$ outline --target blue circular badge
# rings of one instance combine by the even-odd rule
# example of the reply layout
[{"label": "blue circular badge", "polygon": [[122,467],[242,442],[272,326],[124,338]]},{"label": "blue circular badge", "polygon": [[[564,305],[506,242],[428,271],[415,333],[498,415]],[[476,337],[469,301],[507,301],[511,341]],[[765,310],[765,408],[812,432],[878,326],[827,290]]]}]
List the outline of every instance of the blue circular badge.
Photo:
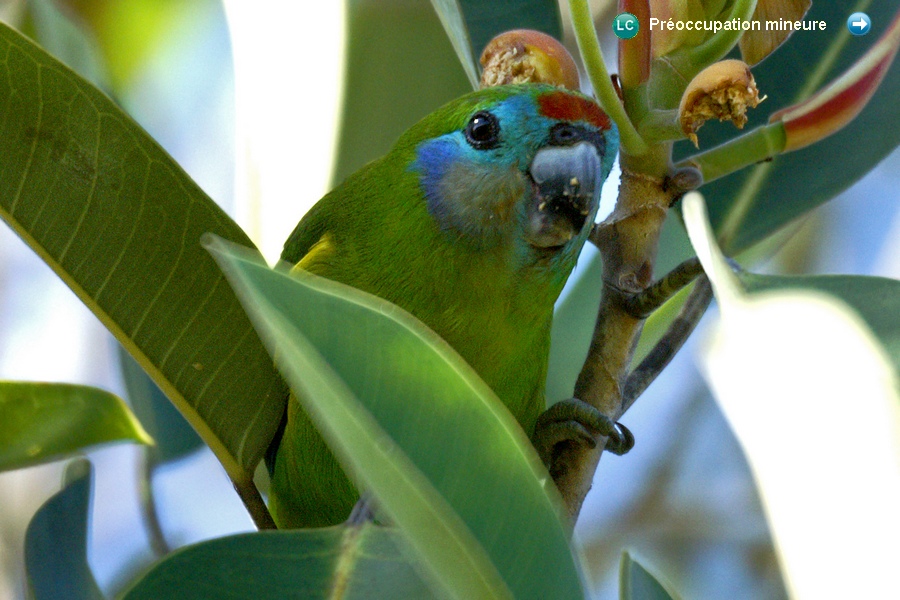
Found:
[{"label": "blue circular badge", "polygon": [[871,19],[866,13],[856,12],[849,17],[847,21],[847,25],[849,32],[855,36],[862,36],[867,34],[871,28]]}]

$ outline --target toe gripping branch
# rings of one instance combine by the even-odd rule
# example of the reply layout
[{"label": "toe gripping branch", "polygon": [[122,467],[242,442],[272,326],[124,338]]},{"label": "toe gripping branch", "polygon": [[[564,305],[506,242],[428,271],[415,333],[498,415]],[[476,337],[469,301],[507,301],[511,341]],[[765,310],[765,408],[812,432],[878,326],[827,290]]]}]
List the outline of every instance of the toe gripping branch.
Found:
[{"label": "toe gripping branch", "polygon": [[634,436],[627,427],[614,421],[589,404],[576,398],[572,398],[555,403],[537,419],[533,439],[533,443],[544,463],[548,465],[554,465],[553,456],[561,450],[563,445],[576,444],[588,449],[596,448],[599,436],[608,438],[604,449],[619,456],[627,453],[634,445]]},{"label": "toe gripping branch", "polygon": [[[623,412],[627,410],[669,362],[693,330],[712,298],[711,287],[697,258],[692,258],[683,262],[665,277],[640,293],[623,296],[623,308],[635,318],[644,319],[683,287],[700,276],[697,286],[688,296],[681,310],[667,331],[645,358],[626,379],[622,401]],[[596,448],[598,437],[607,437],[605,450],[618,455],[624,455],[634,446],[635,440],[629,429],[620,423],[614,421],[589,404],[576,397],[554,404],[537,419],[532,440],[541,458],[552,470],[557,463],[554,459],[573,445],[588,450]]]}]

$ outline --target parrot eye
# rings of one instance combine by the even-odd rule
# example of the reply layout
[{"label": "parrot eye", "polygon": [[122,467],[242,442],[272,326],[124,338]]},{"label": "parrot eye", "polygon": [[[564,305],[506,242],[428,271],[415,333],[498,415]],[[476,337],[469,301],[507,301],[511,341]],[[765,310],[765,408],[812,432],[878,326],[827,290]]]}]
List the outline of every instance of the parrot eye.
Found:
[{"label": "parrot eye", "polygon": [[482,111],[473,115],[465,129],[465,136],[470,145],[479,150],[488,149],[496,147],[499,142],[499,135],[500,129],[498,121],[496,117],[490,113]]}]

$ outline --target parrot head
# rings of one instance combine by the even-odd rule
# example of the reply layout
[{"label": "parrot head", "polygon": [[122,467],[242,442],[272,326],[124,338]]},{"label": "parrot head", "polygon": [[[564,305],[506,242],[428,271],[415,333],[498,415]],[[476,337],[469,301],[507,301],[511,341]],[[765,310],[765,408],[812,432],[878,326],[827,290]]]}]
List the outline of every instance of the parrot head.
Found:
[{"label": "parrot head", "polygon": [[[401,142],[415,147],[415,158],[409,168],[417,173],[430,215],[444,232],[481,249],[505,244],[514,249],[522,266],[548,265],[560,261],[573,264],[592,226],[598,207],[602,184],[609,173],[618,148],[618,134],[608,117],[593,100],[581,94],[550,86],[529,84],[482,89],[446,106],[439,117],[413,128]],[[444,132],[433,131],[432,123],[442,123]]]}]

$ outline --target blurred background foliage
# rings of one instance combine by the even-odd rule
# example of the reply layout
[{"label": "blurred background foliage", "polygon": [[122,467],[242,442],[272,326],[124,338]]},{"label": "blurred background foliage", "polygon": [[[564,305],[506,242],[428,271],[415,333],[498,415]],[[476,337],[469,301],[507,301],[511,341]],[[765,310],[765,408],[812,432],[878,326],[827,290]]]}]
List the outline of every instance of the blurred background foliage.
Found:
[{"label": "blurred background foliage", "polygon": [[[626,548],[656,567],[686,598],[779,598],[785,595],[761,507],[744,456],[695,367],[690,343],[625,418],[639,442],[628,458],[604,457],[576,531],[598,599],[617,596],[616,570],[621,551]],[[213,0],[8,0],[0,3],[0,17],[41,41],[52,52],[66,54],[66,46],[52,48],[46,24],[56,8],[92,39],[96,51],[72,65],[89,74],[175,157],[203,189],[227,210],[234,211],[234,82],[228,29],[222,4]],[[167,437],[155,432],[163,450],[149,461],[140,447],[116,446],[90,452],[95,474],[88,559],[102,591],[115,594],[162,549],[175,547],[253,527],[214,456],[188,434]],[[428,0],[347,0],[345,93],[332,179],[338,181],[369,160],[383,153],[404,129],[441,104],[471,88]],[[0,378],[78,382],[98,386],[132,398],[154,395],[139,381],[122,379],[114,340],[47,267],[6,228],[0,228]],[[790,227],[793,237],[768,244],[766,271],[781,273],[854,273],[900,277],[900,205],[889,191],[900,185],[900,154],[896,153],[839,197]],[[51,464],[0,474],[0,598],[25,598],[23,550],[25,528],[39,506],[60,487],[64,464]],[[304,78],[304,61],[315,60],[315,40],[302,40],[309,52],[295,56],[277,56],[286,77]],[[684,236],[674,227],[661,248],[661,266],[668,267],[666,256],[683,256]],[[317,82],[308,81],[308,92],[296,97],[297,110],[316,120]],[[594,2],[598,31],[610,32],[612,2]],[[156,499],[158,530],[144,525],[147,494]],[[180,420],[173,412],[158,414],[137,409],[146,427],[154,433],[153,419]],[[320,152],[320,139],[290,140],[309,153]],[[603,39],[607,57],[614,57],[612,39]],[[564,40],[577,57],[570,30]],[[302,165],[298,165],[297,188],[303,187]],[[152,487],[139,483],[149,474]]]}]

